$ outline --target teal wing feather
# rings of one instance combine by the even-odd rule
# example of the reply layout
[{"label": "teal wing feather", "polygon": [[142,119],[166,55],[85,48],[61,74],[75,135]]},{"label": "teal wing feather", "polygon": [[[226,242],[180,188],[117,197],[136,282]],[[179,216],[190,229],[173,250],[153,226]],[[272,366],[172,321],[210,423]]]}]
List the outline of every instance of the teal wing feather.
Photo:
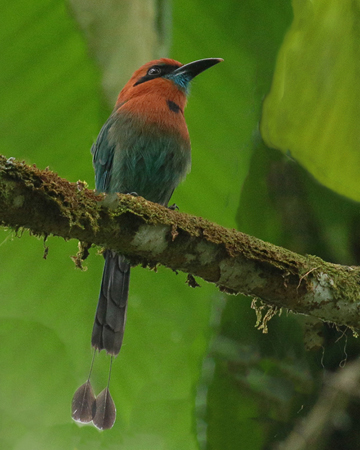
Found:
[{"label": "teal wing feather", "polygon": [[101,129],[96,141],[91,148],[91,153],[93,157],[93,165],[95,173],[95,186],[97,191],[102,192],[108,192],[111,184],[112,167],[113,163],[115,149],[115,145],[110,143],[109,138],[109,131],[115,120],[114,116],[112,114]]}]

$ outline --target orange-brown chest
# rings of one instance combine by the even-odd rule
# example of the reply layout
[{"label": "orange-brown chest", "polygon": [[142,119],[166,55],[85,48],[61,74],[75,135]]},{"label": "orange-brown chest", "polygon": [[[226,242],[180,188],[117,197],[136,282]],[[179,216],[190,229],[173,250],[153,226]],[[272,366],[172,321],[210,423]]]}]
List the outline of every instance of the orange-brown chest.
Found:
[{"label": "orange-brown chest", "polygon": [[186,98],[185,93],[180,90],[169,80],[161,78],[146,82],[142,84],[131,87],[126,86],[120,94],[117,103],[120,107],[119,112],[127,113],[142,120],[145,126],[148,124],[152,126],[156,126],[165,133],[175,134],[187,141],[189,140],[189,135],[184,116],[184,109],[186,105]]}]

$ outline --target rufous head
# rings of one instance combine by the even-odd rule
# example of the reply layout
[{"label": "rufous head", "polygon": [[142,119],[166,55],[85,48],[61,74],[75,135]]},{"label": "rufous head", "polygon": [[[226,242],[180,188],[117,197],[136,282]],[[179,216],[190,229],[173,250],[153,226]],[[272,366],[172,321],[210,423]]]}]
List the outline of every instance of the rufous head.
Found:
[{"label": "rufous head", "polygon": [[189,85],[192,79],[202,72],[223,60],[220,58],[209,58],[196,61],[184,65],[174,59],[162,58],[160,59],[151,61],[145,64],[135,71],[130,79],[120,93],[118,98],[117,105],[125,102],[131,98],[144,95],[144,94],[156,92],[160,95],[163,92],[169,93],[169,90],[178,91],[178,94],[184,96],[184,102],[186,102],[186,95],[188,91]]}]

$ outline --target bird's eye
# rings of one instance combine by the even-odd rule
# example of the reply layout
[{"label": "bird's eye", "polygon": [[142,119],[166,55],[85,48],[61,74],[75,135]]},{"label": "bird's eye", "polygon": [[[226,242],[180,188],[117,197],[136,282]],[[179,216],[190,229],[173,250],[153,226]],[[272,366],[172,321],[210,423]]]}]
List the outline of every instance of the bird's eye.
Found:
[{"label": "bird's eye", "polygon": [[153,67],[152,67],[148,70],[147,75],[154,76],[160,75],[161,73],[161,69],[159,67],[155,66]]}]

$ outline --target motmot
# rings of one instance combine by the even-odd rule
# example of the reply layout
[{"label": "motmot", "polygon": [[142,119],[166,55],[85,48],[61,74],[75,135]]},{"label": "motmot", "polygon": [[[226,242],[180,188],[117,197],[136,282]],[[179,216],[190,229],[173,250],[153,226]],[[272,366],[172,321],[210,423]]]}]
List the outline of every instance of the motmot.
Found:
[{"label": "motmot", "polygon": [[[222,58],[210,58],[198,60],[184,65],[172,59],[163,58],[146,63],[135,71],[118,96],[113,112],[103,126],[91,150],[95,175],[95,187],[98,192],[109,194],[123,193],[136,195],[167,207],[174,190],[190,171],[191,165],[191,148],[189,134],[184,115],[191,80],[202,72],[222,61]],[[130,264],[126,257],[110,249],[105,249],[104,254],[105,262],[97,308],[93,327],[91,343],[96,350],[104,350],[114,357],[119,353],[123,341],[127,310],[130,274]]]},{"label": "motmot", "polygon": [[[120,93],[113,112],[102,128],[91,150],[95,172],[96,190],[110,194],[115,193],[134,193],[150,201],[167,206],[174,190],[190,170],[191,162],[191,149],[189,135],[184,115],[190,81],[197,75],[222,60],[215,58],[204,59],[184,65],[173,60],[164,58],[147,63],[135,72]],[[98,303],[92,335],[92,346],[100,351],[104,349],[111,355],[117,355],[120,350],[123,340],[129,289],[130,265],[124,256],[109,249],[104,251],[105,263]]]}]

